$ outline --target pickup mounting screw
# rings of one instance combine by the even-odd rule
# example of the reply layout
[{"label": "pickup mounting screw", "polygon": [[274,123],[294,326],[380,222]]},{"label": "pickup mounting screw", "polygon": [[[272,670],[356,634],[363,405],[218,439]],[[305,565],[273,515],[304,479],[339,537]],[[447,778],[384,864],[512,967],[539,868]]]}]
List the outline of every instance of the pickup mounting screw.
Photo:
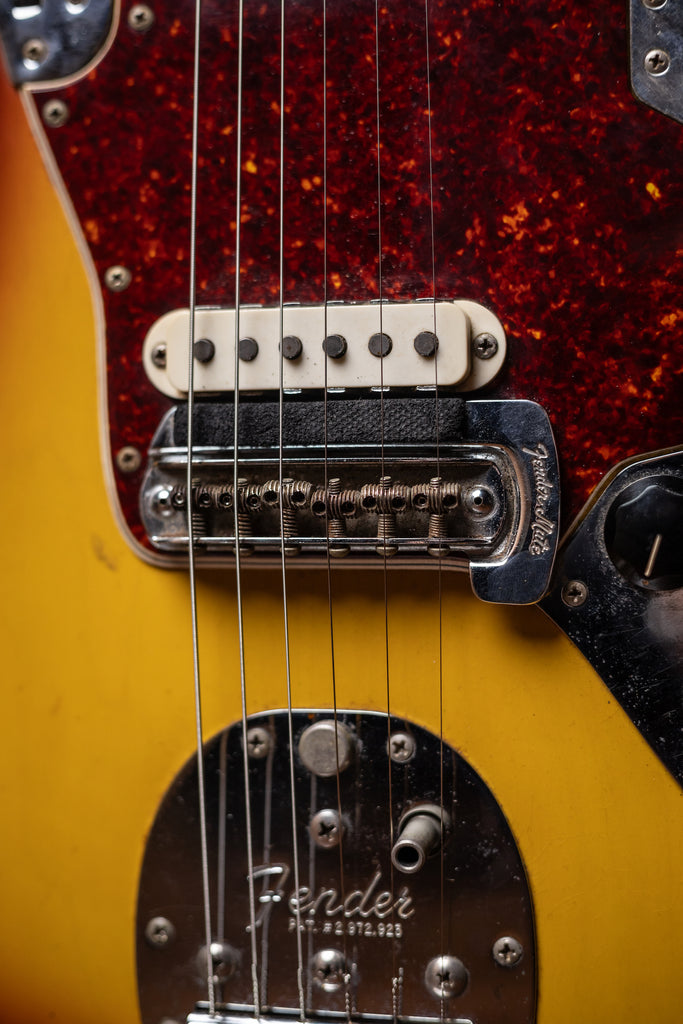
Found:
[{"label": "pickup mounting screw", "polygon": [[69,120],[69,109],[66,103],[59,99],[50,99],[42,106],[42,117],[45,124],[51,127],[56,128],[63,126]]},{"label": "pickup mounting screw", "polygon": [[561,594],[562,600],[566,606],[572,608],[579,607],[584,604],[588,596],[588,588],[585,583],[579,580],[570,580],[564,584]]},{"label": "pickup mounting screw", "polygon": [[140,468],[142,461],[142,456],[139,450],[133,446],[123,446],[116,454],[116,464],[118,469],[124,473],[131,473],[135,472]]},{"label": "pickup mounting screw", "polygon": [[523,948],[520,942],[516,939],[510,936],[503,936],[494,943],[492,950],[492,954],[495,962],[504,967],[515,967],[520,961],[523,954]]},{"label": "pickup mounting screw", "polygon": [[309,828],[310,833],[316,845],[324,849],[329,849],[339,845],[343,829],[341,825],[338,812],[332,809],[326,808],[319,811],[312,817]]},{"label": "pickup mounting screw", "polygon": [[425,984],[430,993],[440,999],[448,999],[460,995],[466,988],[469,978],[468,971],[458,958],[446,955],[433,958],[428,964],[425,971]]},{"label": "pickup mounting screw", "polygon": [[162,342],[154,346],[151,355],[151,360],[154,366],[161,369],[165,368],[167,363],[167,347],[166,343]]},{"label": "pickup mounting screw", "polygon": [[146,32],[153,25],[155,18],[153,11],[147,4],[135,4],[130,9],[127,20],[129,28],[140,33]]},{"label": "pickup mounting screw", "polygon": [[473,341],[473,347],[476,357],[483,360],[487,360],[493,357],[498,351],[499,346],[496,337],[490,333],[485,332],[476,336]]},{"label": "pickup mounting screw", "polygon": [[176,932],[175,927],[169,919],[160,916],[150,919],[145,928],[145,938],[150,945],[158,949],[162,949],[167,947],[174,940]]},{"label": "pickup mounting screw", "polygon": [[122,292],[128,288],[132,280],[132,275],[129,269],[121,265],[113,265],[106,270],[104,276],[105,285],[111,292]]},{"label": "pickup mounting screw", "polygon": [[269,754],[272,744],[271,735],[265,728],[258,726],[250,728],[247,732],[247,747],[249,757],[255,759],[263,759]]},{"label": "pickup mounting screw", "polygon": [[644,62],[646,71],[652,76],[657,77],[666,73],[669,69],[671,62],[670,58],[667,52],[661,49],[653,49],[647,53]]},{"label": "pickup mounting screw", "polygon": [[410,734],[403,732],[394,732],[389,739],[389,751],[391,760],[397,763],[405,763],[411,761],[415,754],[415,742],[413,738]]},{"label": "pickup mounting screw", "polygon": [[316,953],[312,962],[312,972],[315,983],[324,991],[330,993],[338,991],[343,984],[345,971],[345,964],[343,956],[338,950],[330,949],[324,949]]}]

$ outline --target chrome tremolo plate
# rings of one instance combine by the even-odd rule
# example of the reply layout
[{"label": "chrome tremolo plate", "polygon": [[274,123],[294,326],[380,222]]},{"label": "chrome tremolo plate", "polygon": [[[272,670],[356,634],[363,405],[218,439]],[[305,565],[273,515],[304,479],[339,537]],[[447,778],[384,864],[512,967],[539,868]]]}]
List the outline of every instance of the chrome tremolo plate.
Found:
[{"label": "chrome tremolo plate", "polygon": [[[535,941],[532,903],[522,858],[500,806],[476,771],[439,736],[405,720],[371,712],[294,710],[291,748],[287,710],[250,717],[246,736],[253,861],[248,857],[242,724],[233,725],[204,745],[204,764],[212,920],[211,959],[219,1024],[240,1024],[254,1017],[254,977],[264,1024],[295,1023],[302,991],[307,1021],[422,1021],[426,1024],[485,1021],[491,1024],[531,1024],[535,1019]],[[192,757],[173,782],[160,807],[147,841],[140,882],[137,916],[137,963],[141,1016],[144,1024],[170,1020],[206,1024],[205,1008],[194,1009],[207,995],[207,968],[198,827],[197,761]],[[249,878],[253,880],[257,962],[252,964]],[[291,809],[290,756],[294,779],[295,826]],[[408,829],[419,818],[433,830]],[[300,936],[303,964],[299,964],[297,932]]]}]

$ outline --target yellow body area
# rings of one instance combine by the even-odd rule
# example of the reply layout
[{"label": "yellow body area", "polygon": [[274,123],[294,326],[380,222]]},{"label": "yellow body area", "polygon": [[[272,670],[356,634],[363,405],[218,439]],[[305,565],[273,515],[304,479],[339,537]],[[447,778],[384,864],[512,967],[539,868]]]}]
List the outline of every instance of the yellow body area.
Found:
[{"label": "yellow body area", "polygon": [[[0,637],[3,667],[0,790],[4,836],[0,845],[0,1020],[6,1024],[138,1024],[134,936],[137,883],[145,839],[166,788],[195,747],[190,595],[187,573],[148,566],[133,552],[119,530],[108,500],[100,456],[96,337],[88,282],[63,211],[40,160],[18,98],[0,81],[0,420],[2,443],[2,607]],[[388,574],[386,608],[383,573],[335,570],[331,579],[337,698],[339,708],[387,710],[387,680],[391,710],[438,733],[442,684],[444,738],[468,759],[494,793],[508,819],[527,868],[535,908],[538,949],[538,1024],[679,1023],[683,1001],[680,936],[683,929],[683,800],[679,789],[589,665],[539,609],[486,606],[473,596],[466,576],[437,571]],[[207,737],[241,716],[238,634],[234,571],[212,571],[198,577],[198,609],[205,733]],[[290,570],[287,575],[294,706],[328,708],[333,706],[330,615],[326,572]],[[247,712],[287,705],[281,574],[243,571]]]}]

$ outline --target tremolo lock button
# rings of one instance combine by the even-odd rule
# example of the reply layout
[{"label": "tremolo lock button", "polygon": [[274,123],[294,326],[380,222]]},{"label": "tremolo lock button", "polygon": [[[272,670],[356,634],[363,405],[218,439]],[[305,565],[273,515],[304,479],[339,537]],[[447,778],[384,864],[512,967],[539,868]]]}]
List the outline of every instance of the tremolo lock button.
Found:
[{"label": "tremolo lock button", "polygon": [[449,824],[449,817],[437,804],[423,804],[415,807],[404,814],[399,824],[398,838],[392,849],[391,856],[392,862],[397,869],[404,873],[413,874],[419,871],[424,865],[429,855],[438,850]]}]

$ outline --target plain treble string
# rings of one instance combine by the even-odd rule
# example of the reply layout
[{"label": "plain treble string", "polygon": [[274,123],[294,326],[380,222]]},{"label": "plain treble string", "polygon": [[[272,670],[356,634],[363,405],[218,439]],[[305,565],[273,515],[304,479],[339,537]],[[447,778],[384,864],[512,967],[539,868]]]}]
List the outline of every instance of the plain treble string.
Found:
[{"label": "plain treble string", "polygon": [[258,960],[256,926],[256,902],[255,895],[251,797],[249,783],[247,703],[241,563],[239,521],[239,369],[240,311],[241,290],[240,285],[241,257],[242,155],[243,38],[244,32],[244,0],[238,0],[238,42],[237,97],[235,212],[235,295],[233,459],[233,513],[235,548],[236,589],[239,644],[243,768],[245,799],[245,815],[248,868],[248,882],[251,970],[254,1016],[260,1018],[260,1002],[258,976]]},{"label": "plain treble string", "polygon": [[194,693],[201,856],[203,907],[207,971],[207,992],[210,1015],[215,1014],[215,990],[211,950],[212,938],[204,770],[202,710],[198,632],[197,596],[192,505],[194,380],[194,349],[196,294],[196,247],[199,104],[199,65],[201,22],[201,0],[195,0],[192,117],[190,227],[188,378],[188,422],[186,496],[193,663]]}]

